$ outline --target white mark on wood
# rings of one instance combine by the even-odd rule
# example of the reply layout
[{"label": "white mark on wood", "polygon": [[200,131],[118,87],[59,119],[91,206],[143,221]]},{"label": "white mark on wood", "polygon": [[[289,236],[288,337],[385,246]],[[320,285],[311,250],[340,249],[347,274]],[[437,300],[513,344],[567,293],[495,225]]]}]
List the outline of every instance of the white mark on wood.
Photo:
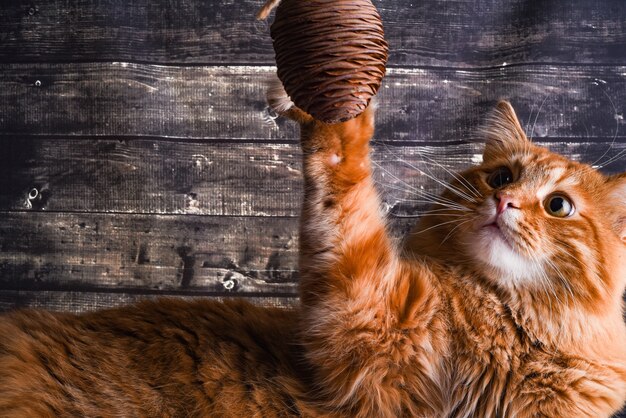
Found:
[{"label": "white mark on wood", "polygon": [[[287,164],[286,167],[289,172],[300,174],[301,172],[301,170],[294,168],[293,168],[292,164]],[[290,191],[290,188],[289,189]]]},{"label": "white mark on wood", "polygon": [[144,88],[150,93],[154,92],[158,90],[158,88],[137,80],[127,80],[126,83],[128,87],[139,86]]},{"label": "white mark on wood", "polygon": [[36,188],[32,188],[28,193],[24,203],[24,207],[27,209],[32,209],[33,207],[33,202],[40,197],[40,194],[38,189]]},{"label": "white mark on wood", "polygon": [[387,71],[386,69],[388,75],[411,75],[420,74],[424,74],[428,71],[422,69],[404,68],[387,68]]},{"label": "white mark on wood", "polygon": [[189,193],[185,195],[185,204],[186,208],[185,212],[189,214],[197,214],[201,213],[201,210],[200,203],[197,198],[197,194],[195,193]]},{"label": "white mark on wood", "polygon": [[205,156],[201,154],[195,154],[193,155],[192,156],[192,163],[194,168],[199,171],[203,170],[206,167],[212,164],[212,162]]},{"label": "white mark on wood", "polygon": [[471,157],[471,162],[474,164],[482,164],[483,160],[483,155],[481,154],[473,154]]},{"label": "white mark on wood", "polygon": [[236,283],[235,280],[231,279],[228,279],[223,282],[223,284],[224,288],[229,291],[232,291],[235,287]]}]

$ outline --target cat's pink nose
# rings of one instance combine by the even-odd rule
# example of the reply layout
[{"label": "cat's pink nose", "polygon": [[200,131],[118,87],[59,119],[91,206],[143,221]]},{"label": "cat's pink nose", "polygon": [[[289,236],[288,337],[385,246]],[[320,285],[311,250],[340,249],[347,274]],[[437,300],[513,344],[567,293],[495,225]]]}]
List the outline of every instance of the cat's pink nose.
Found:
[{"label": "cat's pink nose", "polygon": [[497,204],[497,216],[504,212],[508,208],[515,208],[519,209],[519,202],[516,198],[509,194],[501,192],[497,192],[495,197]]}]

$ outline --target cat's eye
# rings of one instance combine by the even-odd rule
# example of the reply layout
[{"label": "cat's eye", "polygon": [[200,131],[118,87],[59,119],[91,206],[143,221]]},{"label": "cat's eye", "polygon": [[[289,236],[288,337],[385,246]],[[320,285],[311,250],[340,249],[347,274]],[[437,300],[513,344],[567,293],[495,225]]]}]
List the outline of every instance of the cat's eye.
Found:
[{"label": "cat's eye", "polygon": [[546,210],[550,215],[563,218],[568,217],[574,214],[575,209],[573,204],[569,198],[560,194],[556,194],[551,196],[550,196],[545,200],[544,205]]},{"label": "cat's eye", "polygon": [[488,176],[487,182],[491,188],[497,189],[502,187],[513,182],[514,180],[512,171],[507,167],[504,166],[497,169]]}]

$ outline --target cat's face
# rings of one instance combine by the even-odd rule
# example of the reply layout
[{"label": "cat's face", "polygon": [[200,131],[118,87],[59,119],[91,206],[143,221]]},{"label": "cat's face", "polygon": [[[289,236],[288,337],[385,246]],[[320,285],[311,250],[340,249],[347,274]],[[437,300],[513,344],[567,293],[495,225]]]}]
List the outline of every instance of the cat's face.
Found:
[{"label": "cat's face", "polygon": [[450,215],[458,216],[458,222],[450,222],[445,228],[433,228],[429,239],[436,242],[446,240],[455,252],[445,255],[449,260],[456,252],[458,261],[470,263],[485,271],[487,277],[510,289],[535,288],[554,293],[556,297],[586,300],[591,303],[606,298],[620,298],[626,279],[626,176],[607,177],[588,166],[574,162],[532,144],[526,137],[509,103],[501,103],[484,130],[487,142],[482,164],[464,173],[452,185],[457,191],[446,191],[444,197],[463,209],[442,210],[448,217],[428,221],[431,223],[450,220]]}]

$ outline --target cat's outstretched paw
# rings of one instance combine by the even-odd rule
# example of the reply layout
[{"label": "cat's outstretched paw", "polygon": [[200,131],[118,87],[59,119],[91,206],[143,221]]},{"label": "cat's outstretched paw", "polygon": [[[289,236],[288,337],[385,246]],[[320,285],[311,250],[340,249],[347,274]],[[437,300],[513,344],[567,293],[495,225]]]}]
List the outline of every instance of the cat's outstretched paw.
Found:
[{"label": "cat's outstretched paw", "polygon": [[268,105],[278,114],[293,120],[301,124],[307,123],[314,120],[312,116],[297,107],[293,102],[285,90],[281,82],[277,77],[271,81],[266,94]]}]

